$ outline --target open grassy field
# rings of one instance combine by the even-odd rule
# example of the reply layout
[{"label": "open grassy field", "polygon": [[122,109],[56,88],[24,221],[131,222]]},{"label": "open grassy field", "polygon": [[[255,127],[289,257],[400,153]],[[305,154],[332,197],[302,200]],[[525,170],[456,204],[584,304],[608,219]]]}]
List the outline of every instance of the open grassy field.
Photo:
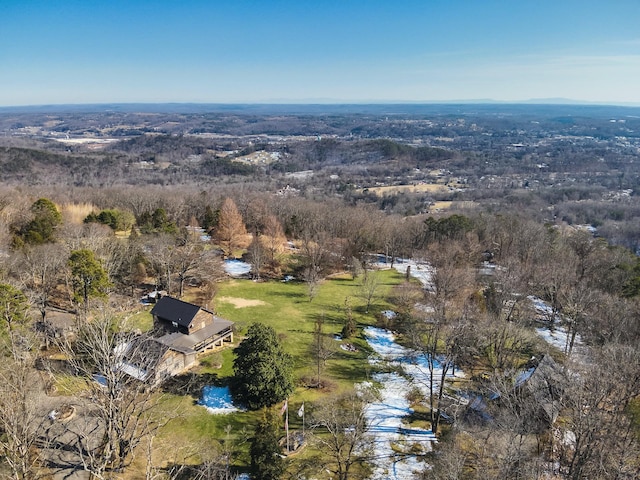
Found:
[{"label": "open grassy field", "polygon": [[380,197],[387,195],[391,195],[401,193],[446,193],[454,189],[464,188],[464,185],[460,184],[455,181],[452,181],[448,183],[427,183],[412,185],[397,185],[387,186],[369,187],[365,190],[375,194]]},{"label": "open grassy field", "polygon": [[[278,334],[285,349],[294,357],[296,378],[313,377],[316,371],[316,364],[310,351],[315,320],[320,317],[325,321],[324,331],[335,347],[335,355],[327,361],[323,374],[330,387],[320,390],[299,385],[290,399],[290,429],[301,429],[301,420],[295,413],[302,402],[313,402],[323,397],[353,388],[354,383],[368,379],[371,373],[367,358],[370,351],[361,333],[361,327],[376,324],[376,315],[382,310],[393,307],[385,300],[392,287],[403,281],[403,276],[394,270],[374,272],[379,277],[380,287],[368,314],[364,313],[364,301],[359,296],[359,281],[351,279],[351,275],[342,275],[324,280],[316,297],[309,302],[306,283],[298,282],[255,282],[248,280],[231,280],[222,284],[214,302],[216,314],[235,322],[238,330],[235,339],[236,345],[253,322],[260,322],[272,326]],[[213,415],[197,404],[196,392],[192,395],[164,394],[158,408],[158,414],[171,419],[161,430],[154,444],[157,464],[178,461],[200,461],[223,439],[235,446],[237,463],[246,463],[248,444],[246,440],[257,420],[259,412],[240,412],[227,415]],[[201,358],[201,366],[193,373],[210,376],[214,381],[223,383],[232,373],[233,354],[231,347],[219,352],[215,352]],[[335,334],[339,334],[346,319],[346,302],[350,306],[359,329],[355,337],[343,342],[332,339]],[[357,351],[345,351],[338,346],[347,341],[356,347]],[[183,447],[179,452],[174,448],[177,443]],[[221,368],[216,368],[221,361]]]},{"label": "open grassy field", "polygon": [[380,197],[391,194],[406,193],[446,193],[449,189],[446,184],[432,184],[402,185],[371,187],[367,188],[368,191],[375,194]]},{"label": "open grassy field", "polygon": [[[214,306],[217,314],[236,322],[240,336],[252,322],[261,322],[271,326],[276,330],[285,348],[294,358],[298,377],[313,374],[315,367],[309,352],[313,337],[314,322],[319,318],[324,318],[324,330],[327,335],[339,334],[346,319],[346,303],[350,305],[354,317],[359,326],[370,325],[376,322],[376,312],[391,307],[385,300],[392,286],[401,282],[404,278],[394,270],[374,272],[380,278],[380,286],[376,301],[368,314],[364,314],[364,302],[359,296],[359,280],[351,280],[351,275],[344,275],[325,280],[315,298],[309,302],[306,284],[301,282],[257,282],[238,280],[227,282],[221,286]],[[339,349],[327,366],[327,375],[338,384],[350,388],[354,382],[366,379],[367,373],[362,369],[369,351],[363,338],[357,337],[348,341],[358,347],[358,352],[349,352]]]},{"label": "open grassy field", "polygon": [[459,208],[460,209],[471,209],[477,207],[477,203],[470,201],[435,201],[429,209],[430,212],[436,212],[453,209]]}]

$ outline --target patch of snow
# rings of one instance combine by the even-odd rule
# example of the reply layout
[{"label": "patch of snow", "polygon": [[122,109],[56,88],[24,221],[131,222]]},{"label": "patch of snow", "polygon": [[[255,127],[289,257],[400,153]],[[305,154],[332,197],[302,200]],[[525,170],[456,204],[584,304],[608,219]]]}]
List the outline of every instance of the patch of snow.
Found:
[{"label": "patch of snow", "polygon": [[434,307],[430,305],[426,305],[421,303],[416,303],[413,308],[417,311],[419,311],[425,313],[434,313],[435,311]]},{"label": "patch of snow", "polygon": [[[374,374],[373,379],[381,384],[380,399],[367,407],[366,414],[374,438],[374,455],[375,461],[374,472],[371,478],[375,480],[397,480],[409,478],[416,472],[424,469],[425,465],[412,447],[420,446],[418,451],[427,452],[431,450],[432,444],[437,438],[431,430],[413,428],[404,423],[404,418],[413,412],[407,399],[410,392],[417,387],[425,396],[428,394],[429,374],[427,358],[395,342],[395,335],[387,330],[368,326],[364,331],[369,344],[378,356],[370,358],[370,363],[377,364],[383,361],[402,368],[404,376],[395,372]],[[433,374],[439,377],[442,372],[438,363]],[[455,376],[463,376],[463,372],[457,371]],[[454,376],[448,373],[449,379]]]},{"label": "patch of snow", "polygon": [[[384,329],[372,327],[365,327],[364,333],[368,343],[377,354],[384,359],[394,360],[407,355],[407,349],[395,342],[395,336],[391,331]],[[373,363],[377,363],[378,359],[369,359]]]},{"label": "patch of snow", "polygon": [[575,447],[576,443],[576,436],[574,432],[568,430],[564,432],[562,440],[562,444],[566,446],[573,447]]},{"label": "patch of snow", "polygon": [[536,312],[542,320],[547,321],[559,321],[560,319],[559,315],[556,313],[554,318],[553,309],[548,303],[541,299],[530,294],[527,298],[532,304]]},{"label": "patch of snow", "polygon": [[[548,325],[536,328],[536,333],[546,342],[550,345],[565,353],[568,352],[571,339],[566,327],[562,323],[562,318],[558,313],[552,320],[553,310],[545,301],[533,296],[529,296],[528,298],[532,303],[538,314]],[[571,352],[571,357],[578,358],[587,359],[589,355],[587,346],[584,344],[580,335],[576,335],[573,341],[573,346]]]},{"label": "patch of snow", "polygon": [[[562,351],[566,353],[570,342],[570,336],[567,328],[563,325],[561,316],[557,313],[553,319],[553,308],[541,299],[534,296],[529,296],[528,299],[532,302],[535,309],[538,314],[542,319],[550,324],[543,327],[538,327],[534,330],[544,341]],[[573,352],[577,350],[584,350],[584,345],[580,335],[576,335],[574,339],[573,348]],[[585,354],[583,351],[581,355]]]},{"label": "patch of snow", "polygon": [[242,277],[248,275],[251,270],[251,264],[238,260],[230,259],[232,260],[225,260],[224,265],[224,269],[227,274],[233,277]]},{"label": "patch of snow", "polygon": [[[382,359],[394,366],[401,366],[407,376],[413,379],[413,385],[421,389],[426,394],[430,376],[427,356],[421,353],[405,347],[395,342],[395,335],[388,330],[374,327],[366,327],[364,333],[370,346]],[[434,363],[434,376],[439,379],[442,372],[440,363],[436,360]],[[464,373],[457,368],[455,375],[449,371],[446,377],[465,377]],[[380,362],[380,359],[374,358],[370,358],[370,363],[375,364]],[[435,378],[433,383],[438,384]]]},{"label": "patch of snow", "polygon": [[407,479],[424,468],[424,464],[420,461],[416,455],[411,455],[414,446],[419,446],[424,453],[432,450],[432,442],[436,442],[436,437],[431,430],[411,428],[404,423],[403,418],[409,415],[413,412],[406,397],[412,387],[410,381],[396,373],[382,373],[373,375],[373,379],[382,385],[380,392],[380,400],[368,405],[365,413],[369,422],[371,434],[374,438],[373,455],[375,467],[371,478],[375,480],[398,479]]},{"label": "patch of snow", "polygon": [[191,226],[187,226],[186,229],[191,233],[198,236],[199,239],[203,242],[207,242],[211,241],[211,236],[206,233],[204,229],[205,228]]},{"label": "patch of snow", "polygon": [[[407,259],[397,258],[394,263],[393,268],[397,270],[400,273],[406,275],[407,270],[410,266],[410,276],[419,280],[426,289],[433,289],[433,279],[434,268],[427,262],[411,260]],[[385,260],[384,256],[378,256],[378,261],[373,265],[376,267],[381,269],[388,268],[389,264]]]},{"label": "patch of snow", "polygon": [[496,272],[497,265],[488,261],[482,261],[482,266],[478,269],[478,273],[481,275],[487,276],[491,276],[495,275],[495,270]]},{"label": "patch of snow", "polygon": [[211,414],[227,414],[240,410],[233,405],[229,387],[205,386],[203,389],[202,397],[198,402],[198,404],[204,406]]}]

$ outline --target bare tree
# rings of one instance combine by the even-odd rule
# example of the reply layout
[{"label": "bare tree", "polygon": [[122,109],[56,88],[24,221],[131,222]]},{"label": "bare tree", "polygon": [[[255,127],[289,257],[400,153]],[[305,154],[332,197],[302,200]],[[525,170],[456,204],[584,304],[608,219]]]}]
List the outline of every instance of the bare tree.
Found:
[{"label": "bare tree", "polygon": [[494,370],[501,371],[514,368],[519,364],[524,354],[530,351],[534,341],[532,333],[521,325],[507,321],[496,321],[489,318],[482,319],[480,323],[480,333],[478,341],[479,347],[483,352],[489,367]]},{"label": "bare tree", "polygon": [[249,258],[251,265],[251,274],[254,279],[260,280],[261,276],[261,272],[266,264],[267,259],[265,253],[265,249],[262,242],[262,236],[258,236],[258,234],[255,234],[251,243],[248,250]]},{"label": "bare tree", "polygon": [[366,271],[369,259],[368,255],[372,250],[381,237],[381,233],[383,222],[387,220],[382,218],[379,212],[370,210],[366,208],[359,208],[346,210],[339,216],[344,218],[344,223],[336,235],[345,238],[343,256],[347,259],[355,258],[359,260]]},{"label": "bare tree", "polygon": [[261,243],[265,250],[268,264],[272,275],[278,275],[280,272],[280,257],[283,251],[286,240],[283,228],[277,218],[273,215],[268,215],[265,220],[264,230],[260,238]]},{"label": "bare tree", "polygon": [[18,267],[18,273],[27,291],[29,296],[40,311],[42,323],[46,323],[46,317],[47,309],[50,305],[51,298],[56,288],[61,280],[61,275],[65,266],[68,253],[62,246],[55,245],[43,245],[26,248],[22,251],[22,257]]},{"label": "bare tree", "polygon": [[308,293],[310,302],[317,295],[317,291],[324,271],[326,267],[329,254],[328,243],[328,237],[326,233],[321,231],[316,234],[304,236],[302,250],[304,266],[303,275],[308,287]]},{"label": "bare tree", "polygon": [[403,319],[408,318],[417,303],[422,300],[424,295],[421,287],[414,283],[406,281],[394,287],[393,288],[390,295],[390,300],[396,307],[400,323]]},{"label": "bare tree", "polygon": [[426,311],[406,319],[405,327],[414,348],[425,359],[428,370],[428,388],[431,426],[433,431],[437,432],[443,412],[443,401],[447,376],[453,372],[469,326],[467,297],[472,284],[472,276],[469,266],[460,258],[462,251],[459,244],[450,243],[446,246],[440,245],[429,253],[435,268],[432,277],[432,286],[425,294],[425,301],[428,307]]},{"label": "bare tree", "polygon": [[432,285],[427,294],[426,300],[433,309],[435,314],[447,319],[450,308],[460,305],[462,301],[455,302],[465,297],[473,283],[473,275],[462,243],[453,242],[447,244],[437,245],[429,250],[428,257],[430,263],[434,269],[432,275]]},{"label": "bare tree", "polygon": [[76,449],[82,468],[98,478],[108,478],[112,472],[121,470],[131,462],[134,450],[145,437],[154,434],[161,421],[152,415],[150,409],[157,402],[158,396],[152,388],[154,358],[157,362],[158,345],[154,340],[127,331],[124,321],[113,312],[105,310],[79,325],[76,341],[61,341],[60,348],[67,356],[72,371],[87,380],[89,400],[95,420],[93,428],[62,432],[60,438],[71,435],[75,437],[74,443],[67,448]]},{"label": "bare tree", "polygon": [[332,460],[321,467],[328,470],[339,480],[347,480],[353,477],[355,467],[364,466],[370,458],[371,452],[371,438],[365,412],[368,399],[366,395],[359,395],[354,392],[330,399],[314,407],[310,420],[310,424],[314,434],[312,438],[313,443]]},{"label": "bare tree", "polygon": [[10,284],[0,283],[0,332],[5,331],[12,342],[14,333],[19,332],[25,328],[29,321],[28,306],[27,297],[17,288]]},{"label": "bare tree", "polygon": [[170,295],[172,292],[172,278],[175,273],[174,269],[175,259],[176,240],[174,236],[169,234],[161,234],[150,238],[147,244],[149,252],[151,265],[153,266],[156,278],[156,288],[165,288]]},{"label": "bare tree", "polygon": [[178,277],[179,291],[179,296],[182,297],[184,293],[184,286],[186,281],[193,281],[201,284],[214,282],[222,278],[222,265],[217,255],[212,250],[207,250],[201,242],[188,237],[176,245],[170,258],[174,265],[173,269]]},{"label": "bare tree", "polygon": [[322,369],[326,364],[327,361],[336,353],[334,348],[332,348],[333,344],[327,337],[323,331],[324,323],[324,315],[317,317],[314,324],[313,341],[312,346],[311,344],[312,353],[316,361],[317,378],[316,385],[320,389],[322,385],[321,378]]},{"label": "bare tree", "polygon": [[365,313],[369,313],[369,308],[379,292],[381,285],[380,279],[376,272],[367,269],[362,276],[360,284],[358,288],[360,297],[365,301]]},{"label": "bare tree", "polygon": [[[554,322],[561,309],[561,304],[560,297],[562,290],[569,284],[576,282],[577,258],[573,251],[567,246],[563,237],[559,237],[546,249],[546,253],[543,257],[543,261],[539,262],[534,268],[533,281],[539,296],[545,299],[551,307],[548,320],[550,322]],[[509,269],[519,273],[520,277],[524,277],[522,273],[523,268],[513,264],[514,269]],[[526,284],[522,283],[516,289],[520,292],[526,292]]]},{"label": "bare tree", "polygon": [[430,463],[429,467],[424,469],[419,478],[425,480],[460,480],[464,478],[475,478],[467,473],[470,471],[469,464],[472,456],[471,447],[473,439],[469,436],[460,433],[454,428],[450,434],[450,441],[445,445],[440,444],[434,454],[434,458]]},{"label": "bare tree", "polygon": [[575,480],[586,478],[602,479],[606,478],[627,479],[638,478],[640,470],[637,460],[640,453],[640,445],[633,417],[629,408],[640,390],[640,353],[636,345],[625,345],[611,344],[594,351],[593,361],[589,363],[573,363],[569,388],[564,398],[565,420],[558,428],[558,440],[555,448],[564,478]]},{"label": "bare tree", "polygon": [[9,468],[10,475],[0,474],[0,478],[11,478],[15,480],[30,480],[38,478],[43,474],[42,459],[40,452],[42,428],[46,418],[38,409],[38,399],[42,389],[40,379],[34,368],[34,358],[30,351],[28,337],[21,336],[18,342],[14,331],[10,341],[3,342],[0,351],[5,358],[0,364],[0,433],[0,453]]},{"label": "bare tree", "polygon": [[387,216],[381,224],[381,230],[382,242],[387,263],[393,268],[396,260],[408,246],[408,236],[407,222],[403,219],[397,216]]},{"label": "bare tree", "polygon": [[445,320],[442,316],[428,316],[413,317],[403,325],[413,347],[424,360],[428,371],[428,379],[429,417],[434,434],[438,432],[439,424],[444,412],[444,402],[447,376],[454,373],[455,364],[459,356],[468,326],[467,318],[463,316],[458,318]]},{"label": "bare tree", "polygon": [[559,295],[560,303],[562,307],[562,319],[567,327],[567,341],[563,352],[570,357],[572,353],[576,338],[580,330],[584,330],[589,311],[595,306],[596,297],[592,289],[587,286],[585,281],[579,281],[578,283],[567,285],[561,289]]}]

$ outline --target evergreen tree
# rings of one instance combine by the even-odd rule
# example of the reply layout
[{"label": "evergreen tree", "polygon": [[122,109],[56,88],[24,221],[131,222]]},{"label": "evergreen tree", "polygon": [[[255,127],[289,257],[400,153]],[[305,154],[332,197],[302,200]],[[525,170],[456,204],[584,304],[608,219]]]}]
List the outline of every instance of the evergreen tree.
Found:
[{"label": "evergreen tree", "polygon": [[293,362],[291,356],[284,351],[273,328],[259,323],[255,323],[249,327],[246,338],[234,349],[235,358],[234,363],[234,376],[232,384],[232,392],[235,400],[253,410],[273,405],[284,400],[294,390],[293,373]]},{"label": "evergreen tree", "polygon": [[89,297],[101,297],[106,295],[106,290],[110,284],[107,274],[102,265],[99,259],[96,258],[93,251],[86,249],[72,251],[68,263],[72,274],[75,293],[74,297],[77,302],[83,301],[86,309]]},{"label": "evergreen tree", "polygon": [[218,222],[220,213],[219,209],[214,211],[210,205],[207,205],[205,209],[204,215],[201,220],[200,223],[202,227],[205,231],[209,231],[218,225]]},{"label": "evergreen tree", "polygon": [[34,217],[18,234],[22,241],[26,243],[35,245],[40,244],[49,243],[54,241],[54,234],[56,227],[62,223],[62,216],[55,205],[51,200],[45,198],[41,198],[32,204],[30,210]]},{"label": "evergreen tree", "polygon": [[26,296],[18,289],[8,284],[0,283],[0,317],[2,320],[2,328],[6,328],[10,333],[16,326],[26,323],[28,316],[28,311],[29,305]]},{"label": "evergreen tree", "polygon": [[281,455],[282,450],[278,442],[278,419],[274,412],[265,408],[262,416],[256,428],[254,436],[251,439],[250,451],[251,465],[250,475],[252,479],[259,480],[275,480],[280,479],[285,470],[285,463]]}]

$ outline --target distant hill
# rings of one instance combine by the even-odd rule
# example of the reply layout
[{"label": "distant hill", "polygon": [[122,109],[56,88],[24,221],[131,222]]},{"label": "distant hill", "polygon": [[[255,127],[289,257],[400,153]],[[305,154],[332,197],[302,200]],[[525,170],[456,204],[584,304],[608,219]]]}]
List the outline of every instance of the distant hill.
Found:
[{"label": "distant hill", "polygon": [[473,101],[446,103],[383,103],[361,104],[230,104],[168,103],[79,104],[0,107],[0,114],[30,113],[34,114],[91,113],[119,112],[124,113],[179,113],[186,114],[209,113],[221,113],[255,115],[334,115],[357,114],[389,115],[461,115],[524,114],[548,116],[565,115],[583,115],[596,117],[622,115],[640,115],[640,106],[624,106],[582,103],[565,99],[536,99],[518,103],[501,103],[497,102],[477,103]]}]

